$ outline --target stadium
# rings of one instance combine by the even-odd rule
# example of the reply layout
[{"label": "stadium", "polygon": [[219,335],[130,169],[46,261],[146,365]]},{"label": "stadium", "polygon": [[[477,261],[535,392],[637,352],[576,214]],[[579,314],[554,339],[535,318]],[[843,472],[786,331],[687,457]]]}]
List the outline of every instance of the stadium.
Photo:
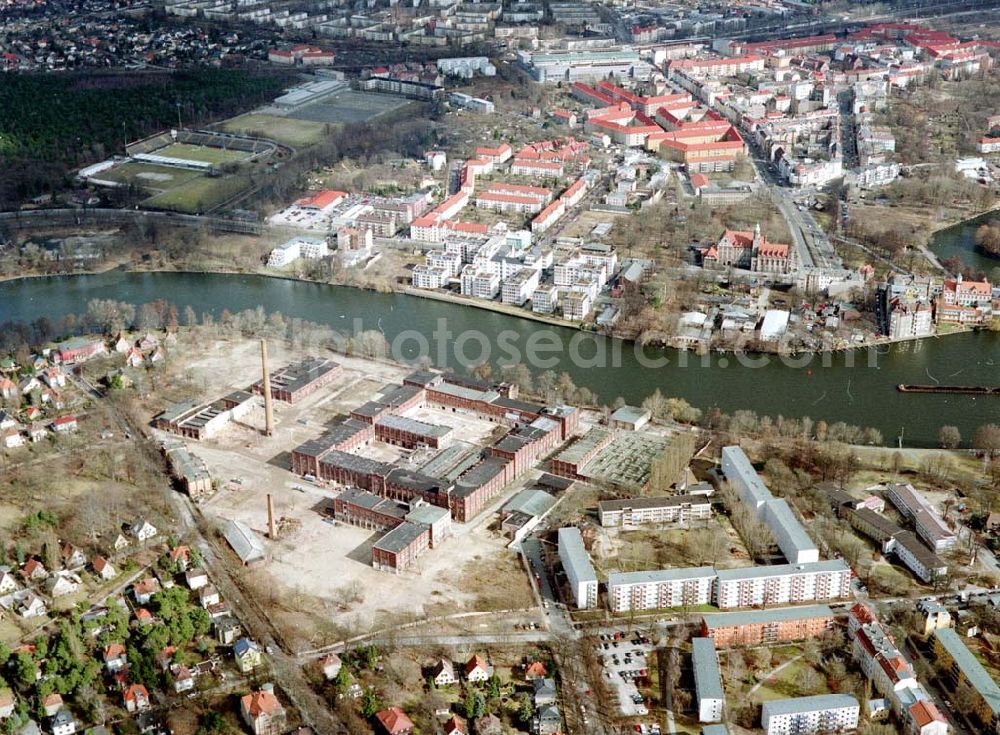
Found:
[{"label": "stadium", "polygon": [[141,203],[144,207],[194,213],[205,213],[219,208],[237,199],[249,186],[249,170],[254,164],[286,157],[291,151],[273,141],[229,133],[198,130],[170,130],[126,145],[126,156],[107,160],[81,170],[77,177],[94,186],[117,187],[132,186],[150,195]]}]

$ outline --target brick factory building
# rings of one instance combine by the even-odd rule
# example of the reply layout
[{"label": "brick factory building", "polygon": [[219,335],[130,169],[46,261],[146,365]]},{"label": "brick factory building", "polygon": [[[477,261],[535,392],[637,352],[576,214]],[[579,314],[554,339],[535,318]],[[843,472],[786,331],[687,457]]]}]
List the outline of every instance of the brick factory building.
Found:
[{"label": "brick factory building", "polygon": [[[340,365],[328,359],[311,357],[289,365],[274,372],[270,377],[271,392],[274,399],[290,403],[294,403],[333,381],[342,369]],[[252,389],[254,393],[263,394],[263,380],[253,383]]]},{"label": "brick factory building", "polygon": [[430,545],[430,529],[422,524],[405,522],[390,531],[372,546],[372,567],[378,570],[398,573],[410,566]]}]

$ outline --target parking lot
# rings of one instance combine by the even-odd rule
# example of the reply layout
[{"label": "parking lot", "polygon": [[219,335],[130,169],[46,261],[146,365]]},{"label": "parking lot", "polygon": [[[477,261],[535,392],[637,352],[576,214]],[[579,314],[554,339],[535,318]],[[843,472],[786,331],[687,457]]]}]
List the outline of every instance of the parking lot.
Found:
[{"label": "parking lot", "polygon": [[648,678],[648,655],[654,648],[647,637],[634,633],[630,639],[623,630],[615,633],[601,634],[598,641],[598,648],[604,664],[606,678],[618,694],[621,711],[624,716],[644,716],[648,714],[648,710],[636,684]]}]

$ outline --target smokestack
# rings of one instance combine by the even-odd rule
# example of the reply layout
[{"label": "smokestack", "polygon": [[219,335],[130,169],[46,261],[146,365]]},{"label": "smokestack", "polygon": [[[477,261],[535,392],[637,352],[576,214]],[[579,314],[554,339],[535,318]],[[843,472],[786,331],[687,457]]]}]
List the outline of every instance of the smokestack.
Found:
[{"label": "smokestack", "polygon": [[271,540],[277,540],[277,535],[274,514],[274,508],[272,495],[268,493],[267,498],[268,526],[268,533]]},{"label": "smokestack", "polygon": [[273,411],[270,381],[270,375],[268,365],[268,354],[266,340],[260,339],[263,391],[265,411],[265,434],[270,437],[273,433]]}]

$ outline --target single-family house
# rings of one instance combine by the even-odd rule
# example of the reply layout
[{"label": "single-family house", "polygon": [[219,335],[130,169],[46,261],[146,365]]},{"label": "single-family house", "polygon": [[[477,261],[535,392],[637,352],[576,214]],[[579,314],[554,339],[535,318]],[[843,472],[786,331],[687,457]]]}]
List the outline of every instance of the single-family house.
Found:
[{"label": "single-family house", "polygon": [[86,556],[82,549],[66,542],[61,548],[61,557],[65,568],[74,571],[83,568],[87,562]]},{"label": "single-family house", "polygon": [[255,735],[282,735],[285,729],[287,717],[283,707],[275,695],[269,684],[262,689],[250,693],[241,698],[241,713],[244,720]]},{"label": "single-family house", "polygon": [[93,559],[92,566],[94,573],[104,581],[109,581],[113,579],[117,576],[117,571],[111,563],[104,556],[98,556]]},{"label": "single-family house", "polygon": [[329,681],[335,679],[338,675],[342,667],[342,662],[339,656],[335,653],[330,653],[323,657],[320,663],[325,679]]},{"label": "single-family house", "polygon": [[136,342],[136,346],[142,350],[148,350],[159,346],[160,342],[158,338],[153,334],[148,332]]},{"label": "single-family house", "polygon": [[445,735],[467,735],[467,732],[464,721],[456,715],[452,715],[445,723],[443,729]]},{"label": "single-family house", "polygon": [[387,735],[412,735],[414,724],[402,709],[398,707],[391,707],[391,708],[377,712],[375,718],[380,727],[380,733]]},{"label": "single-family house", "polygon": [[30,581],[40,581],[46,579],[49,575],[42,562],[35,558],[31,558],[23,566],[21,572],[23,579]]},{"label": "single-family house", "polygon": [[195,684],[195,679],[191,670],[185,666],[176,664],[171,666],[170,671],[174,682],[173,686],[176,693],[180,693],[192,690]]},{"label": "single-family house", "polygon": [[212,605],[218,604],[221,599],[217,589],[213,584],[209,584],[202,587],[198,590],[199,600],[202,607],[207,608]]},{"label": "single-family house", "polygon": [[465,674],[466,680],[472,683],[483,682],[488,681],[492,673],[491,669],[484,660],[477,653],[466,663],[465,670]]},{"label": "single-family house", "polygon": [[545,664],[540,661],[532,661],[525,666],[524,676],[526,681],[531,681],[547,677],[548,673]]},{"label": "single-family house", "polygon": [[151,612],[145,608],[141,607],[136,609],[134,613],[137,624],[143,626],[154,623],[154,618]]},{"label": "single-family house", "polygon": [[240,671],[244,673],[248,673],[261,665],[263,661],[262,653],[259,645],[252,640],[244,637],[237,640],[233,647],[234,658]]},{"label": "single-family house", "polygon": [[25,446],[26,440],[23,434],[16,428],[11,428],[3,430],[2,434],[4,447],[8,449],[12,449]]},{"label": "single-family house", "polygon": [[115,352],[122,354],[126,353],[131,348],[131,341],[121,332],[113,339],[112,346]]},{"label": "single-family house", "polygon": [[166,672],[170,668],[174,661],[174,658],[177,652],[176,646],[168,645],[163,648],[156,654],[155,659],[161,670]]},{"label": "single-family house", "polygon": [[144,542],[154,537],[158,534],[157,528],[143,518],[139,518],[130,526],[129,530],[132,536],[140,542]]},{"label": "single-family house", "polygon": [[441,687],[456,684],[458,680],[455,673],[454,665],[450,660],[441,659],[433,668],[431,672],[431,677],[437,687]]},{"label": "single-family house", "polygon": [[193,568],[195,569],[190,569],[185,572],[185,579],[186,583],[191,590],[198,590],[208,585],[209,583],[209,579],[204,569],[200,568]]},{"label": "single-family house", "polygon": [[62,696],[58,692],[53,692],[42,699],[42,707],[46,717],[52,717],[62,708],[64,704]]},{"label": "single-family house", "polygon": [[37,406],[33,405],[25,408],[22,412],[22,416],[25,421],[34,422],[41,418],[43,414],[41,409]]},{"label": "single-family house", "polygon": [[121,670],[127,666],[127,654],[124,645],[117,643],[111,643],[103,649],[103,657],[106,670],[110,672],[116,672]]},{"label": "single-family house", "polygon": [[18,588],[18,582],[13,572],[9,566],[0,567],[0,594],[6,594],[12,592]]},{"label": "single-family house", "polygon": [[76,431],[78,427],[76,416],[66,415],[57,418],[53,420],[51,425],[53,430],[58,433],[71,433]]},{"label": "single-family house", "polygon": [[170,550],[169,557],[171,563],[176,564],[181,572],[185,572],[187,569],[190,562],[190,548],[185,545],[179,545]]},{"label": "single-family house", "polygon": [[532,682],[533,688],[533,702],[536,708],[546,705],[553,704],[557,701],[557,689],[554,679],[550,678],[537,679]]},{"label": "single-family house", "polygon": [[537,710],[534,720],[534,728],[536,735],[553,735],[561,730],[561,715],[557,705],[545,705]]},{"label": "single-family house", "polygon": [[42,423],[36,422],[31,424],[28,429],[28,437],[32,443],[36,443],[45,439],[48,434],[48,428]]},{"label": "single-family house", "polygon": [[16,704],[16,700],[12,691],[12,690],[5,688],[0,690],[0,719],[6,719],[12,716],[14,712]]},{"label": "single-family house", "polygon": [[0,399],[7,400],[11,400],[20,394],[17,384],[13,382],[10,378],[3,376],[0,379]]},{"label": "single-family house", "polygon": [[128,712],[133,713],[147,709],[150,705],[149,695],[147,690],[142,684],[132,684],[125,689],[123,693],[123,698],[124,704]]},{"label": "single-family house", "polygon": [[139,348],[131,347],[125,354],[125,361],[128,366],[134,368],[139,368],[144,364],[145,360],[143,353]]},{"label": "single-family house", "polygon": [[18,388],[22,395],[28,395],[34,392],[43,390],[44,386],[35,376],[27,376],[20,381]]},{"label": "single-family house", "polygon": [[114,551],[119,552],[125,550],[130,544],[129,540],[122,533],[118,533],[112,545]]},{"label": "single-family house", "polygon": [[162,590],[159,580],[154,577],[146,577],[136,582],[133,586],[133,592],[136,602],[141,605],[147,605],[153,596]]},{"label": "single-family house", "polygon": [[80,588],[81,580],[75,573],[66,571],[59,571],[49,577],[45,582],[46,589],[51,597],[55,598],[75,593]]},{"label": "single-family house", "polygon": [[227,616],[214,621],[215,631],[217,641],[224,645],[232,645],[242,634],[242,628],[239,622],[235,617]]},{"label": "single-family house", "polygon": [[62,708],[50,718],[48,723],[52,735],[72,735],[76,732],[77,724],[73,715],[68,709]]},{"label": "single-family house", "polygon": [[47,609],[43,600],[31,590],[26,590],[25,593],[18,602],[18,612],[21,617],[25,619],[30,619],[45,616],[47,613]]}]

